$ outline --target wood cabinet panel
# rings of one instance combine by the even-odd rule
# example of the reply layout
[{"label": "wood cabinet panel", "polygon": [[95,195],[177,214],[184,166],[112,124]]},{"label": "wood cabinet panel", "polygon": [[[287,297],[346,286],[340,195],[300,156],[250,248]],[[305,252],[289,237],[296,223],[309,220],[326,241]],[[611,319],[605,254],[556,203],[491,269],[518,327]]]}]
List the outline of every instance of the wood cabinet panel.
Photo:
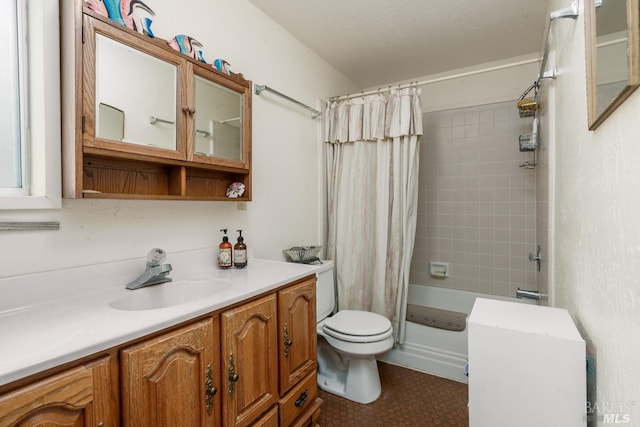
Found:
[{"label": "wood cabinet panel", "polygon": [[291,425],[293,421],[299,418],[304,418],[303,414],[307,413],[308,409],[313,406],[317,397],[317,378],[315,370],[296,385],[285,395],[281,398],[278,404],[280,413],[280,426],[285,427]]},{"label": "wood cabinet panel", "polygon": [[284,394],[289,389],[316,369],[317,363],[316,310],[315,287],[315,279],[310,279],[287,288],[278,292],[279,345],[280,351],[279,363],[280,385],[280,393]]},{"label": "wood cabinet panel", "polygon": [[208,318],[125,349],[121,353],[121,361],[123,426],[141,426],[176,425],[177,420],[182,426],[219,426],[221,418],[219,389],[220,385],[220,366],[218,358],[218,318]]},{"label": "wood cabinet panel", "polygon": [[118,417],[117,396],[109,358],[104,358],[95,362],[82,365],[6,394],[0,398],[0,426],[31,426],[97,426],[101,422],[105,426],[118,426]]},{"label": "wood cabinet panel", "polygon": [[223,415],[225,426],[247,426],[277,402],[278,396],[277,358],[278,354],[276,343],[277,337],[277,302],[276,295],[273,294],[223,313],[221,321],[222,341],[223,374],[226,383],[223,395]]},{"label": "wood cabinet panel", "polygon": [[264,416],[252,423],[252,427],[279,427],[278,420],[278,411],[277,407],[273,407],[272,409],[267,412]]}]

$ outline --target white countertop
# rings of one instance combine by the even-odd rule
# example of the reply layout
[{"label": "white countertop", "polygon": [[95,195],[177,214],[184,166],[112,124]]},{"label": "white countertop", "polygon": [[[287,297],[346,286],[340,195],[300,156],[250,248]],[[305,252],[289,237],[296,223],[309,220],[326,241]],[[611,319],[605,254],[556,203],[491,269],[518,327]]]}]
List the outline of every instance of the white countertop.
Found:
[{"label": "white countertop", "polygon": [[125,290],[125,285],[144,272],[146,257],[133,260],[0,279],[0,386],[41,371],[96,353],[230,305],[315,273],[317,266],[253,259],[249,259],[247,268],[220,270],[216,266],[217,247],[198,250],[167,254],[166,263],[172,264],[173,270],[169,275],[177,286],[183,281],[204,280],[208,278],[228,280],[230,284],[216,294],[170,307],[146,310],[123,310],[111,307],[110,303],[138,291]]}]

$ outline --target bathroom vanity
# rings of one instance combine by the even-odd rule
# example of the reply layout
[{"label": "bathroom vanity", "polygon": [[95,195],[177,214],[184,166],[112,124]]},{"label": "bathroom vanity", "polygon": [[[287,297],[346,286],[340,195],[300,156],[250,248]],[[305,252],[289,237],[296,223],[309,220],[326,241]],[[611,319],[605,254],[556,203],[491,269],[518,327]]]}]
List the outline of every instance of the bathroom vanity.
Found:
[{"label": "bathroom vanity", "polygon": [[[316,380],[315,281],[314,266],[251,259],[248,268],[240,270],[219,270],[205,261],[215,259],[212,248],[169,255],[167,261],[173,265],[172,282],[132,291],[125,290],[124,285],[144,268],[143,259],[31,275],[0,280],[0,292],[9,297],[0,304],[0,342],[6,343],[0,363],[0,426],[49,421],[57,425],[124,426],[170,425],[180,419],[180,425],[233,426],[284,426],[317,425],[322,400],[318,397]],[[187,294],[174,292],[181,285]],[[211,285],[210,295],[204,291]]]}]

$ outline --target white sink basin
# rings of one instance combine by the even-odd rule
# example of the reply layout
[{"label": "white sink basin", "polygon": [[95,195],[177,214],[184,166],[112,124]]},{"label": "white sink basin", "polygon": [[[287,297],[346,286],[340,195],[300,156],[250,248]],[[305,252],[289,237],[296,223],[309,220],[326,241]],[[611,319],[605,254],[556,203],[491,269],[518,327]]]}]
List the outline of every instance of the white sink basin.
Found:
[{"label": "white sink basin", "polygon": [[110,302],[109,305],[115,309],[124,310],[148,310],[169,307],[187,303],[225,291],[231,286],[231,281],[220,279],[208,279],[204,280],[183,280],[145,287],[140,289],[128,291],[130,294]]}]

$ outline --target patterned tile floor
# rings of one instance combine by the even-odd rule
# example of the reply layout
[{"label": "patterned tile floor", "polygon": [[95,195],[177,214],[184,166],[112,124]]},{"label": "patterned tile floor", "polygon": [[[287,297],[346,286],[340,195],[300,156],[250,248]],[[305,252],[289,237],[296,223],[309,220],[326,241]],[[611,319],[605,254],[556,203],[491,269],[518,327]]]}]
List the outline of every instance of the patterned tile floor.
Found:
[{"label": "patterned tile floor", "polygon": [[429,427],[434,426],[468,427],[468,412],[467,408],[468,394],[467,385],[405,368],[378,362],[382,385],[382,395],[373,403],[366,405],[356,403],[320,390],[319,395],[325,402],[322,408],[319,422],[322,427],[382,426],[386,427],[405,426]]}]

